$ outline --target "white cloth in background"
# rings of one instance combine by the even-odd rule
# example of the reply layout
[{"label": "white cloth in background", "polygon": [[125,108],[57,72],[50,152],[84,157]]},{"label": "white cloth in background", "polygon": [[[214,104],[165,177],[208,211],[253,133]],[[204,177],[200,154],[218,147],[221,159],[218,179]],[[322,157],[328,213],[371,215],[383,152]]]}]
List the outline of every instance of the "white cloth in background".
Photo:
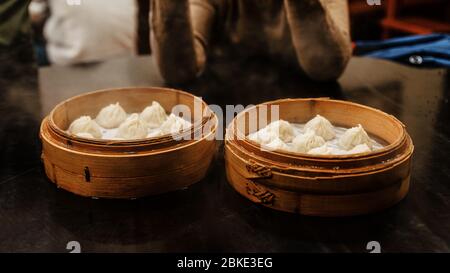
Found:
[{"label": "white cloth in background", "polygon": [[50,13],[50,17],[47,21],[44,28],[44,34],[47,41],[47,51],[48,57],[51,63],[64,65],[96,61],[122,56],[135,55],[137,51],[136,47],[137,41],[137,4],[135,0],[116,0],[112,1],[98,0],[82,0],[78,1],[58,0],[49,0]]}]

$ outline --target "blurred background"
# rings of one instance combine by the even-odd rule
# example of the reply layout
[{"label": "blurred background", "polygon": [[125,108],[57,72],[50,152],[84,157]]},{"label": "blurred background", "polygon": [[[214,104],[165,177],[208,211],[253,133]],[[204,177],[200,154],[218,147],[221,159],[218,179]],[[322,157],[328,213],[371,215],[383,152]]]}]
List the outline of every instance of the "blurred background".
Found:
[{"label": "blurred background", "polygon": [[[117,0],[108,2],[92,0],[1,0],[0,5],[0,43],[2,60],[13,58],[24,61],[35,62],[41,66],[52,64],[67,65],[105,60],[130,55],[144,55],[151,54],[149,17],[151,4],[149,0]],[[450,0],[349,0],[352,36],[353,41],[372,40],[380,40],[409,35],[437,33],[450,33]]]},{"label": "blurred background", "polygon": [[380,1],[381,5],[368,5],[366,0],[349,0],[349,6],[351,18],[351,24],[353,40],[376,40],[415,34],[446,33],[450,32],[450,1],[444,0],[388,0]]}]

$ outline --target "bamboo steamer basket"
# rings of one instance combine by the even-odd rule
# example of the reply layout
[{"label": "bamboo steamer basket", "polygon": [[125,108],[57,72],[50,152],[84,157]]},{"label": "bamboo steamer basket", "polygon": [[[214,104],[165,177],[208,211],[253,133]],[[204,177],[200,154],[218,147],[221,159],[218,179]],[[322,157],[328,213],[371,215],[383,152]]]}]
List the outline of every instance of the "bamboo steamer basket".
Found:
[{"label": "bamboo steamer basket", "polygon": [[[104,90],[83,94],[67,100],[57,105],[41,123],[40,136],[42,143],[42,159],[47,177],[59,187],[79,195],[100,198],[111,198],[132,199],[171,191],[187,187],[201,180],[205,175],[215,152],[215,135],[218,123],[217,117],[201,99],[188,93],[172,89],[151,87],[153,88],[128,88]],[[102,107],[117,102],[129,113],[141,111],[153,101],[158,101],[168,113],[176,105],[186,105],[193,115],[192,126],[176,135],[166,135],[159,137],[128,141],[120,140],[85,139],[67,133],[66,130],[72,121],[82,115],[89,115],[94,118]]]},{"label": "bamboo steamer basket", "polygon": [[[227,128],[225,140],[225,162],[227,178],[231,186],[242,195],[252,201],[277,210],[315,216],[347,216],[371,213],[392,206],[405,197],[409,189],[413,143],[403,124],[394,117],[376,109],[354,103],[323,98],[313,99],[285,99],[264,103],[248,109],[238,114]],[[351,155],[310,155],[277,150],[273,151],[263,150],[259,144],[244,137],[265,126],[268,122],[259,124],[260,120],[271,120],[271,105],[279,108],[279,118],[294,123],[305,123],[318,114],[324,116],[334,125],[348,128],[361,124],[369,134],[385,145],[382,149],[370,152]]]}]

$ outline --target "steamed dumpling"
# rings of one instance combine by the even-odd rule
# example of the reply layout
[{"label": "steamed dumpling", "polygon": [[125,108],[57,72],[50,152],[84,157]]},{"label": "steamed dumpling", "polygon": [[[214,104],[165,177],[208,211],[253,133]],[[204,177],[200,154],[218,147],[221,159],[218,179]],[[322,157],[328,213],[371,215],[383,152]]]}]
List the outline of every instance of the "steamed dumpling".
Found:
[{"label": "steamed dumpling", "polygon": [[187,121],[182,118],[171,113],[164,122],[159,129],[160,130],[162,134],[175,134],[190,127],[192,124],[188,121]]},{"label": "steamed dumpling", "polygon": [[332,148],[331,152],[332,150],[332,153],[330,154],[335,155],[348,155],[349,153],[348,151],[336,148]]},{"label": "steamed dumpling", "polygon": [[294,131],[292,127],[289,122],[282,120],[277,121],[273,122],[258,131],[253,133],[248,136],[250,140],[257,142],[261,144],[267,144],[277,139],[278,138],[284,142],[290,142],[294,137]]},{"label": "steamed dumpling", "polygon": [[342,150],[334,147],[329,146],[326,144],[319,147],[315,148],[314,148],[308,151],[308,154],[315,155],[347,155],[353,153],[351,149],[351,151]]},{"label": "steamed dumpling", "polygon": [[82,133],[88,133],[94,137],[95,138],[101,138],[102,136],[101,129],[98,125],[94,120],[92,120],[90,116],[82,116],[72,122],[68,129],[69,133],[76,135]]},{"label": "steamed dumpling", "polygon": [[84,132],[82,132],[75,134],[77,137],[90,139],[94,139],[94,136],[92,134]]},{"label": "steamed dumpling", "polygon": [[118,141],[126,140],[124,138],[116,137],[110,137],[112,138],[107,138],[107,140]]},{"label": "steamed dumpling", "polygon": [[285,143],[278,137],[277,137],[270,142],[268,144],[264,144],[263,147],[270,150],[289,150],[289,148],[286,143]]},{"label": "steamed dumpling", "polygon": [[305,153],[314,148],[319,147],[325,144],[325,140],[320,136],[316,135],[314,131],[312,130],[308,130],[303,134],[297,135],[292,142],[294,152]]},{"label": "steamed dumpling", "polygon": [[116,137],[119,138],[126,139],[124,140],[139,139],[146,138],[148,133],[148,127],[145,121],[143,121],[137,113],[135,113],[130,116],[119,126],[118,131]]},{"label": "steamed dumpling", "polygon": [[167,117],[166,113],[164,109],[158,102],[154,101],[153,101],[151,106],[146,107],[139,116],[148,124],[149,128],[157,128],[159,127],[166,121]]},{"label": "steamed dumpling", "polygon": [[127,117],[125,110],[121,107],[119,103],[115,103],[117,104],[111,104],[103,108],[99,113],[96,118],[96,122],[101,126],[108,129],[114,128],[118,127],[121,123],[125,121]]},{"label": "steamed dumpling", "polygon": [[290,142],[294,137],[294,132],[293,128],[290,123],[284,120],[278,120],[276,121],[271,123],[266,127],[268,131],[277,135],[282,141],[286,142]]},{"label": "steamed dumpling", "polygon": [[370,148],[372,148],[372,142],[370,138],[362,126],[359,124],[357,127],[353,127],[345,131],[343,135],[339,138],[338,143],[341,148],[347,150],[349,150],[360,144],[365,144]]},{"label": "steamed dumpling", "polygon": [[265,127],[253,133],[248,135],[248,138],[253,141],[257,142],[261,144],[267,144],[278,138],[277,134],[275,132],[267,130],[267,127]]},{"label": "steamed dumpling", "polygon": [[365,144],[361,144],[357,145],[346,153],[350,154],[355,154],[369,152],[371,151],[371,149],[368,145],[364,143]]},{"label": "steamed dumpling", "polygon": [[319,115],[318,115],[312,119],[305,124],[305,130],[311,130],[315,131],[315,134],[322,137],[323,139],[328,140],[335,138],[335,132],[332,124],[325,118]]},{"label": "steamed dumpling", "polygon": [[149,138],[162,136],[163,134],[162,132],[159,128],[157,129],[150,130],[147,136]]},{"label": "steamed dumpling", "polygon": [[330,155],[334,154],[334,149],[326,144],[322,145],[322,146],[310,149],[307,153],[313,155]]}]

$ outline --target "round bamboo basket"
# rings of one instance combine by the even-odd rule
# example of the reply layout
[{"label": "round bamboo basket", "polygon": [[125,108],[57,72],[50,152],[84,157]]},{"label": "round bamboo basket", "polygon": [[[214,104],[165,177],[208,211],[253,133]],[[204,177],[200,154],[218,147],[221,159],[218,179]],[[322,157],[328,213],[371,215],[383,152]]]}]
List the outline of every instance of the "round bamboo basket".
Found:
[{"label": "round bamboo basket", "polygon": [[[47,177],[59,187],[79,195],[100,198],[116,198],[131,199],[181,189],[201,180],[205,175],[215,152],[215,135],[218,123],[217,117],[201,99],[185,92],[164,88],[124,88],[97,91],[76,96],[57,105],[42,122],[40,130],[40,137],[42,141],[42,159]],[[175,105],[183,105],[189,108],[193,117],[191,120],[192,126],[176,135],[166,135],[159,137],[129,141],[117,140],[87,139],[68,134],[66,130],[72,121],[82,115],[89,115],[94,118],[102,107],[117,102],[129,113],[141,111],[153,101],[158,101],[168,113]]]},{"label": "round bamboo basket", "polygon": [[[227,128],[225,143],[225,157],[227,178],[232,187],[242,195],[252,201],[277,210],[317,216],[346,216],[370,213],[392,206],[405,197],[409,188],[413,144],[403,124],[394,117],[376,109],[354,103],[323,98],[315,99],[285,99],[264,103],[248,109],[237,115]],[[279,118],[294,123],[305,123],[319,113],[335,125],[348,128],[361,124],[372,137],[385,144],[383,148],[372,152],[349,155],[312,155],[280,151],[269,151],[261,148],[259,144],[244,137],[266,125],[257,123],[261,120],[271,120],[271,105],[279,108]]]}]

